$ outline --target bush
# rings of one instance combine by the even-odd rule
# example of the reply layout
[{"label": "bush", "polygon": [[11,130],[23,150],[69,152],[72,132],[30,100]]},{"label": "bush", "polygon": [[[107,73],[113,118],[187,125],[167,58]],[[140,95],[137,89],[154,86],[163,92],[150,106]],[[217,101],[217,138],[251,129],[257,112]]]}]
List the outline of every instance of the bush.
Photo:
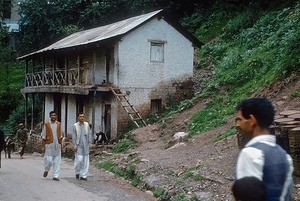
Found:
[{"label": "bush", "polygon": [[117,144],[113,147],[112,152],[115,153],[125,152],[129,150],[135,146],[136,144],[136,140],[134,139],[134,135],[132,131],[129,132],[125,134],[124,133],[124,138],[119,140]]}]

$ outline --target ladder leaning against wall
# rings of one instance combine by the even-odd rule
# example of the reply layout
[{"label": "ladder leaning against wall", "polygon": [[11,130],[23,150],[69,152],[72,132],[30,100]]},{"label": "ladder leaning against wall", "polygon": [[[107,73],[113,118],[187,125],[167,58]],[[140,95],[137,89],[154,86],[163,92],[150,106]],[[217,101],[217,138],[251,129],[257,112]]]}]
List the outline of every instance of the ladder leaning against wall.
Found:
[{"label": "ladder leaning against wall", "polygon": [[122,91],[118,88],[110,88],[110,89],[114,95],[117,99],[118,101],[127,113],[129,116],[131,120],[138,128],[141,127],[146,126],[146,124],[144,120],[142,118],[138,112],[134,107],[129,101],[126,96],[126,94],[122,93]]}]

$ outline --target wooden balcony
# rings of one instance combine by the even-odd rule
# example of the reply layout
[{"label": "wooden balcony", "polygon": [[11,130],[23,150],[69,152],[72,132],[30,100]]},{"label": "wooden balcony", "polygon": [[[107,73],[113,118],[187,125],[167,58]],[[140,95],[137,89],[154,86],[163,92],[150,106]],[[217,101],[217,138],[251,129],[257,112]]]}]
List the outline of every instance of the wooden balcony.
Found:
[{"label": "wooden balcony", "polygon": [[87,95],[91,91],[109,91],[109,89],[105,84],[102,86],[95,86],[92,82],[92,78],[87,77],[89,76],[88,70],[83,68],[79,69],[75,68],[74,69],[62,70],[43,71],[41,72],[29,73],[25,75],[25,86],[22,92],[25,93],[37,93],[46,92],[59,93],[80,94]]},{"label": "wooden balcony", "polygon": [[73,68],[75,69],[63,70],[47,71],[32,73],[26,74],[25,81],[25,87],[44,86],[50,86],[65,85],[72,86],[70,85],[82,84],[79,74],[80,74],[78,68]]}]

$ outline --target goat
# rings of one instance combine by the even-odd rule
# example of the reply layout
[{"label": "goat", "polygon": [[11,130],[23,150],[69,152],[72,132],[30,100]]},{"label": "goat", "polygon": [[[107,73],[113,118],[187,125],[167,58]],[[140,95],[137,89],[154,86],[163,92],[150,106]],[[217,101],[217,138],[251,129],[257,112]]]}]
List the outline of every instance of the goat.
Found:
[{"label": "goat", "polygon": [[96,133],[96,136],[94,140],[94,144],[102,144],[104,142],[106,144],[107,144],[109,140],[105,133],[101,131],[98,133]]},{"label": "goat", "polygon": [[11,158],[11,154],[13,150],[14,152],[15,147],[15,143],[10,136],[7,136],[5,139],[5,144],[4,148],[5,154],[5,158]]}]

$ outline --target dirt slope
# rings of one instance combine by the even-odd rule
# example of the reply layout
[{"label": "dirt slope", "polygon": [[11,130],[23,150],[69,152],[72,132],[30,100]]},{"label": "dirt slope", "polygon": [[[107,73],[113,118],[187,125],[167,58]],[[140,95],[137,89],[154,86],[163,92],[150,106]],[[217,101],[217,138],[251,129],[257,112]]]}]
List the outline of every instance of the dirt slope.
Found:
[{"label": "dirt slope", "polygon": [[[176,192],[183,192],[196,197],[200,200],[233,200],[230,189],[233,181],[232,180],[238,152],[237,140],[236,136],[232,136],[219,142],[213,143],[213,139],[234,125],[233,118],[229,119],[227,124],[192,138],[171,148],[166,148],[170,139],[176,132],[187,131],[187,125],[193,113],[202,109],[205,105],[205,100],[200,100],[194,107],[176,115],[169,119],[161,125],[156,124],[137,129],[134,131],[139,144],[137,148],[130,152],[143,161],[138,166],[138,172],[143,175],[143,181],[146,182],[149,189],[156,188],[163,188],[171,193]],[[285,110],[295,109],[300,110],[300,100],[299,96],[291,99],[291,95],[300,84],[299,74],[292,76],[288,79],[279,82],[271,86],[260,91],[256,96],[266,96],[272,100],[278,113]],[[300,195],[297,188],[295,188],[294,197],[295,200],[300,200]],[[295,176],[295,184],[299,184],[298,180]],[[200,174],[203,178],[199,179]]]}]

